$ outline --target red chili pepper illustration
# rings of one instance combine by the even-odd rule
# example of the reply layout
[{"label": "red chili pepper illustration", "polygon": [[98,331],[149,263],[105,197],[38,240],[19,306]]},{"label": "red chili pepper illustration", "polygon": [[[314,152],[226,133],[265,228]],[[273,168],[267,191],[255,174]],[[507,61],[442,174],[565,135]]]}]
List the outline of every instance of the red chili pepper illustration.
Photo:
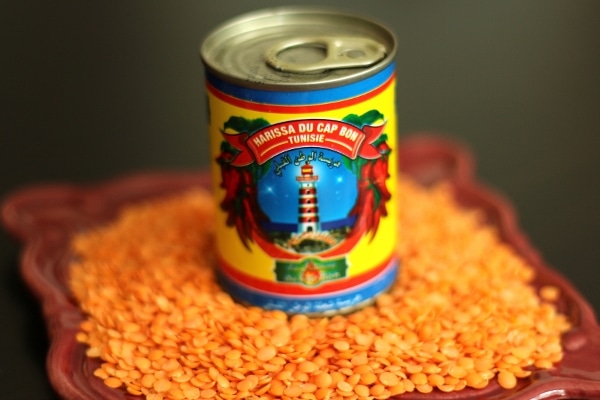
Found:
[{"label": "red chili pepper illustration", "polygon": [[360,169],[360,176],[358,182],[358,194],[356,202],[350,214],[357,216],[357,222],[352,230],[364,229],[366,233],[371,233],[371,238],[373,238],[378,228],[380,220],[382,216],[387,216],[387,209],[386,204],[391,198],[391,194],[388,189],[386,181],[389,176],[388,154],[392,151],[384,140],[376,146],[382,157],[372,160],[367,160]]},{"label": "red chili pepper illustration", "polygon": [[251,170],[252,166],[240,168],[231,165],[230,161],[234,158],[234,154],[224,149],[217,159],[221,167],[221,182],[220,187],[225,190],[225,195],[220,204],[221,209],[227,213],[226,222],[227,226],[234,226],[244,246],[248,248],[255,235],[264,235],[260,227],[260,223],[264,221],[268,221],[268,217],[259,206],[257,191],[253,174]]}]

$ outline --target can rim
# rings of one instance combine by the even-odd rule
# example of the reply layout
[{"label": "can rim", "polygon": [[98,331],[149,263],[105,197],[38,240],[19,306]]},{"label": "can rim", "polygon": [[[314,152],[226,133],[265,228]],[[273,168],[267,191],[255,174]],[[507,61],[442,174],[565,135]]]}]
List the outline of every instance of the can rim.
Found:
[{"label": "can rim", "polygon": [[[361,80],[382,70],[394,62],[398,45],[396,36],[389,26],[376,19],[362,15],[347,9],[325,6],[296,6],[279,6],[263,8],[238,15],[219,23],[205,35],[199,47],[199,54],[206,70],[224,80],[236,84],[253,87],[258,87],[265,90],[280,90],[285,89],[293,91],[313,90],[315,89],[336,87]],[[264,18],[290,15],[295,13],[331,15],[357,19],[377,27],[388,36],[390,46],[387,50],[385,58],[371,67],[358,69],[356,73],[323,82],[319,80],[296,82],[256,82],[251,79],[234,75],[223,70],[208,54],[217,39],[218,34],[229,29],[233,29],[241,24],[259,20]]]}]

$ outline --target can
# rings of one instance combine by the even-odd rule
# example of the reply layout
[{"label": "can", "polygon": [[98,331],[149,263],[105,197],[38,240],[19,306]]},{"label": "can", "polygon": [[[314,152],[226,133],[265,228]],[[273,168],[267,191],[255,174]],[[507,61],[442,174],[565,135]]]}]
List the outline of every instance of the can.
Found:
[{"label": "can", "polygon": [[211,168],[218,211],[216,229],[216,252],[218,277],[223,288],[238,301],[268,309],[282,310],[290,314],[321,316],[350,312],[373,302],[378,295],[388,290],[395,280],[399,266],[396,250],[397,230],[397,188],[395,84],[395,36],[380,24],[359,16],[335,10],[310,7],[279,7],[248,13],[224,23],[211,32],[202,43],[200,51],[205,68],[208,103]]}]

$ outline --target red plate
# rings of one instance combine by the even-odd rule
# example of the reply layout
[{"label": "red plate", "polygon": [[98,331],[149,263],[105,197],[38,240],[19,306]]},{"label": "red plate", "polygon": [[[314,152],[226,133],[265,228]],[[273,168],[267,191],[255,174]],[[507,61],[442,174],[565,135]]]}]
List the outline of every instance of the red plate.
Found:
[{"label": "red plate", "polygon": [[[193,186],[210,186],[210,177],[206,171],[186,173],[145,173],[124,177],[94,186],[51,185],[34,187],[17,192],[8,198],[2,209],[2,218],[6,228],[23,242],[24,250],[21,267],[21,272],[28,286],[40,301],[50,337],[50,348],[47,360],[47,368],[51,384],[60,395],[67,399],[139,399],[122,391],[106,387],[101,380],[92,375],[99,361],[85,357],[85,347],[74,340],[83,316],[67,288],[68,267],[72,256],[69,247],[69,239],[76,233],[112,219],[123,205],[157,196],[173,194]],[[518,228],[515,215],[508,202],[474,180],[472,158],[467,151],[454,143],[431,137],[416,136],[402,142],[400,148],[400,170],[426,185],[445,180],[450,182],[456,198],[462,205],[483,210],[489,223],[498,227],[503,239],[519,252],[537,271],[536,286],[555,285],[562,289],[557,308],[569,317],[574,326],[563,338],[565,353],[563,361],[552,370],[534,372],[530,378],[520,380],[518,386],[511,390],[504,390],[494,383],[482,390],[467,389],[453,393],[434,392],[429,394],[414,393],[402,395],[401,399],[548,399],[573,398],[600,399],[600,329],[590,306],[566,280],[548,267]]]}]

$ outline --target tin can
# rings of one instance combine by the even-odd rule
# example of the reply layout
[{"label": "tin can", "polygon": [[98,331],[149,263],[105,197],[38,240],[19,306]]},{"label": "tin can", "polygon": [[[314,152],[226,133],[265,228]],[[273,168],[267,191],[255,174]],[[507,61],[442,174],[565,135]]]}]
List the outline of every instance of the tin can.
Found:
[{"label": "tin can", "polygon": [[205,65],[214,192],[218,203],[216,246],[219,279],[224,289],[239,301],[269,309],[318,316],[349,312],[370,303],[394,283],[399,266],[396,251],[397,227],[396,117],[395,110],[395,38],[391,32],[379,24],[358,16],[327,9],[298,7],[284,7],[253,12],[226,22],[207,36],[199,51]]}]

